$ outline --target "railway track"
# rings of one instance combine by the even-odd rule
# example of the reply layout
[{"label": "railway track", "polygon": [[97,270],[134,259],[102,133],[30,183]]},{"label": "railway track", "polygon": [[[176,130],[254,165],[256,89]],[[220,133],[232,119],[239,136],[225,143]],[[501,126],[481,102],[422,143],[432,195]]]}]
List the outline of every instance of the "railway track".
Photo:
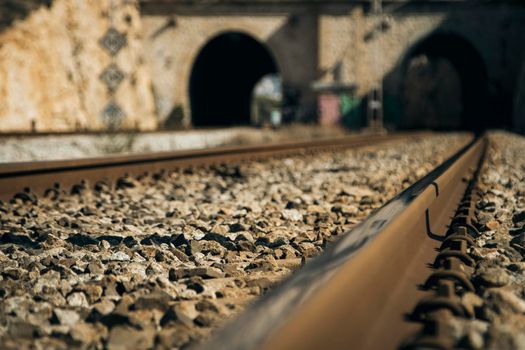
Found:
[{"label": "railway track", "polygon": [[0,164],[0,200],[8,200],[18,193],[31,191],[34,195],[41,195],[48,191],[69,190],[72,186],[79,185],[81,181],[88,182],[94,185],[98,182],[113,183],[123,176],[137,176],[184,167],[214,164],[282,156],[288,156],[301,153],[341,149],[390,142],[410,137],[422,137],[430,133],[401,133],[388,135],[365,135],[334,139],[283,143],[271,145],[265,145],[234,147],[219,147],[211,149],[167,152],[137,155],[124,155],[85,159],[12,163]]},{"label": "railway track", "polygon": [[[275,146],[180,153],[95,160],[8,165],[1,170],[2,197],[10,200],[1,204],[0,251],[2,284],[0,291],[0,343],[5,349],[44,347],[165,348],[182,347],[198,343],[257,296],[265,293],[305,262],[320,253],[331,242],[455,152],[468,141],[466,135],[441,136],[426,134],[387,137],[363,138]],[[345,344],[375,346],[363,342],[361,334],[373,334],[389,327],[405,304],[396,306],[378,327],[374,313],[392,306],[389,290],[400,293],[414,281],[392,276],[403,267],[396,259],[407,259],[409,247],[393,237],[394,215],[415,217],[404,209],[430,207],[430,229],[437,233],[447,220],[437,215],[435,188],[422,180],[398,196],[318,258],[307,263],[297,274],[254,306],[233,325],[218,334],[210,348],[305,347],[335,347]],[[446,189],[451,180],[450,170],[470,168],[476,146],[456,155],[425,177],[440,185],[439,202],[454,203]],[[369,316],[355,322],[354,343],[348,343],[346,321],[347,307],[353,315],[362,308]],[[396,337],[389,344],[418,330],[415,325],[388,334]],[[368,279],[346,264],[357,260],[366,266]],[[385,275],[382,270],[382,254],[392,255]],[[464,183],[456,184],[452,197],[464,194]],[[377,291],[371,291],[378,275],[384,276]],[[334,303],[343,291],[350,303]],[[424,246],[428,255],[437,244],[433,241]],[[377,248],[376,242],[393,246],[389,249]],[[416,289],[410,293],[416,297],[424,294]],[[428,269],[414,265],[416,272]],[[425,225],[424,218],[413,225]],[[376,309],[363,308],[368,303]]]},{"label": "railway track", "polygon": [[478,198],[475,189],[477,176],[488,141],[484,136],[463,149],[389,202],[344,236],[318,258],[307,265],[279,287],[267,295],[228,327],[219,333],[208,345],[207,349],[317,349],[321,348],[332,349],[350,348],[361,349],[448,349],[456,346],[453,331],[446,325],[452,316],[466,319],[474,318],[474,311],[462,304],[461,295],[476,291],[471,280],[475,261],[468,252],[479,235],[474,211]]}]

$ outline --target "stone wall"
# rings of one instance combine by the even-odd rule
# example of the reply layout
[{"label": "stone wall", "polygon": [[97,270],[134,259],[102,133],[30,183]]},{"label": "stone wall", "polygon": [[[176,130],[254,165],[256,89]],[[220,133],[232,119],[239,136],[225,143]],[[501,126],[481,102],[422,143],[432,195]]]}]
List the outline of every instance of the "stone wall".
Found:
[{"label": "stone wall", "polygon": [[[143,20],[146,34],[147,62],[152,67],[157,105],[161,120],[165,118],[176,108],[182,110],[187,124],[191,123],[188,86],[194,61],[202,47],[215,36],[226,31],[239,31],[249,34],[267,46],[276,58],[285,86],[299,87],[303,95],[308,95],[310,86],[314,81],[350,83],[358,84],[357,98],[364,100],[375,82],[382,80],[384,84],[385,110],[391,126],[402,125],[400,119],[403,112],[404,96],[403,85],[406,79],[407,58],[419,43],[436,32],[455,33],[470,43],[480,55],[487,69],[488,81],[494,95],[500,95],[499,106],[512,106],[511,98],[516,86],[516,75],[523,56],[523,46],[519,33],[525,30],[523,9],[504,4],[472,5],[445,2],[427,5],[421,3],[397,6],[393,12],[386,7],[385,21],[380,23],[369,13],[366,6],[356,2],[332,2],[298,5],[274,2],[263,7],[255,2],[244,5],[222,3],[209,6],[190,5],[175,1],[151,1],[159,4],[154,12],[144,11]],[[436,99],[434,105],[453,100],[457,97],[443,95]],[[423,110],[413,110],[413,115],[424,115],[426,110],[436,108],[432,103]],[[439,115],[447,112],[441,112],[427,126],[439,125]],[[441,127],[460,125],[452,118]],[[510,114],[509,110],[501,110],[502,114]],[[314,101],[314,97],[310,92],[309,101]],[[485,103],[484,98],[480,96],[480,103]],[[382,29],[374,32],[378,26]]]},{"label": "stone wall", "polygon": [[321,71],[326,72],[322,80],[329,81],[334,79],[332,72],[334,67],[339,64],[342,81],[358,83],[358,95],[363,96],[370,90],[374,82],[383,78],[389,71],[393,70],[399,60],[406,52],[407,48],[439,26],[445,17],[445,13],[429,14],[393,20],[388,20],[389,28],[374,37],[372,33],[377,23],[376,19],[366,14],[361,6],[343,8],[336,14],[323,14],[320,19],[320,46],[319,50]]},{"label": "stone wall", "polygon": [[[505,4],[482,4],[466,5],[454,3],[450,4],[443,3],[430,5],[418,4],[403,6],[392,12],[386,14],[380,31],[373,35],[373,29],[378,22],[360,6],[348,4],[328,11],[328,6],[320,18],[319,64],[325,81],[336,80],[333,67],[338,67],[339,77],[342,81],[356,83],[358,87],[358,98],[365,98],[375,81],[383,80],[384,86],[385,109],[389,109],[388,113],[403,114],[402,106],[408,59],[416,46],[430,36],[437,33],[456,34],[471,44],[481,57],[487,71],[490,94],[495,106],[490,107],[496,119],[504,115],[511,116],[512,98],[517,86],[517,76],[525,56],[525,42],[521,39],[525,28],[525,8]],[[389,116],[394,125],[399,125],[400,115]],[[443,101],[442,96],[435,101],[435,107]],[[489,105],[481,95],[479,103]],[[423,119],[426,112],[422,110],[417,112]],[[446,125],[456,125],[451,121]]]},{"label": "stone wall", "polygon": [[[119,127],[146,130],[155,129],[157,122],[149,72],[144,63],[142,44],[142,31],[137,4],[129,0],[114,0],[113,4],[108,0],[55,0],[49,8],[41,7],[22,20],[17,21],[0,35],[0,131],[66,131],[82,129],[101,130],[112,124],[102,112],[112,98],[118,103],[123,112]],[[127,44],[114,58],[101,48],[99,41],[113,22],[116,29],[126,34]],[[124,78],[112,95],[99,78],[103,71],[113,60],[124,74]]]},{"label": "stone wall", "polygon": [[232,13],[215,15],[177,14],[160,15],[144,14],[143,19],[147,63],[151,68],[160,120],[166,119],[175,108],[182,108],[186,125],[190,124],[190,108],[189,83],[194,62],[200,51],[211,39],[225,32],[241,32],[249,35],[267,47],[275,59],[285,86],[296,88],[302,92],[305,103],[314,102],[309,94],[309,85],[317,76],[317,34],[316,17],[305,12],[296,23],[290,24],[287,13],[265,15]]},{"label": "stone wall", "polygon": [[[249,35],[266,47],[275,58],[286,94],[288,89],[299,91],[308,109],[316,102],[310,87],[314,81],[352,83],[358,84],[357,97],[364,100],[375,81],[384,80],[385,107],[402,105],[409,57],[418,44],[434,33],[455,33],[471,43],[486,65],[488,83],[491,95],[501,108],[497,113],[512,115],[511,106],[522,106],[515,96],[524,55],[525,8],[503,3],[496,4],[416,3],[399,6],[392,12],[387,11],[386,19],[374,35],[378,23],[362,3],[333,1],[304,3],[270,1],[267,5],[258,2],[197,4],[183,1],[151,0],[140,12],[136,0],[27,0],[46,4],[21,18],[0,34],[0,131],[68,131],[85,128],[97,131],[112,126],[150,130],[162,125],[167,117],[177,112],[185,126],[191,125],[189,85],[193,64],[200,51],[211,39],[225,32],[241,32]],[[126,35],[127,45],[113,57],[102,49],[99,40],[111,25]],[[113,62],[123,73],[124,80],[111,93],[101,80],[100,75]],[[113,99],[123,111],[117,123],[102,112]],[[430,77],[428,67],[417,72]],[[392,125],[401,125],[394,116]],[[450,101],[445,96],[437,101]],[[414,110],[413,115],[424,114]],[[487,102],[481,97],[480,105]],[[401,108],[394,113],[403,114]]]}]

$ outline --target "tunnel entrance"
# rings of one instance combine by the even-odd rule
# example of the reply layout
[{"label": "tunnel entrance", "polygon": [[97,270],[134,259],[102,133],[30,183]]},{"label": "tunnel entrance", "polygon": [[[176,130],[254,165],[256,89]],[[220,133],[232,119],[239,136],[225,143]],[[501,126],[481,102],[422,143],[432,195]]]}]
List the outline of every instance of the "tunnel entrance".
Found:
[{"label": "tunnel entrance", "polygon": [[468,41],[457,35],[440,33],[432,35],[418,44],[408,56],[404,65],[403,101],[404,109],[403,126],[410,128],[451,129],[465,129],[479,131],[496,125],[499,119],[493,115],[494,109],[489,97],[487,72],[485,64],[479,53]]},{"label": "tunnel entrance", "polygon": [[278,69],[274,59],[268,49],[262,44],[250,36],[239,32],[227,32],[216,37],[209,41],[199,53],[192,70],[189,88],[192,120],[193,126],[220,126],[245,125],[250,123],[250,107],[252,92],[258,80],[269,73],[277,73]]}]

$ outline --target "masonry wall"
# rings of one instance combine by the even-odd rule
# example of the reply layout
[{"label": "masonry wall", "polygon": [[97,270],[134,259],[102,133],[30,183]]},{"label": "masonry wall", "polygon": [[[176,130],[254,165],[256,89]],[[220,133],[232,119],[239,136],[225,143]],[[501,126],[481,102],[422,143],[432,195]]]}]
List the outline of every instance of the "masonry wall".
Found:
[{"label": "masonry wall", "polygon": [[422,16],[387,20],[391,27],[372,38],[371,34],[378,23],[376,19],[366,14],[361,6],[354,6],[341,9],[335,14],[323,14],[320,18],[320,46],[319,50],[321,71],[325,73],[322,80],[328,81],[335,80],[333,69],[339,64],[341,68],[341,80],[358,84],[358,95],[363,96],[370,90],[374,82],[381,79],[397,65],[400,58],[405,54],[406,50],[418,40],[439,26],[445,16],[444,14],[429,14]]},{"label": "masonry wall", "polygon": [[[315,110],[315,96],[309,88],[314,81],[353,83],[358,85],[357,98],[364,99],[375,81],[384,80],[385,112],[399,114],[390,118],[395,124],[402,113],[402,97],[406,58],[420,41],[437,32],[455,33],[467,40],[476,48],[486,65],[491,93],[501,106],[508,106],[509,110],[501,112],[514,115],[514,125],[520,124],[523,95],[522,89],[524,53],[525,7],[500,4],[476,6],[452,4],[408,5],[388,14],[380,32],[372,35],[377,22],[360,4],[321,5],[314,7],[292,5],[203,7],[195,5],[174,6],[155,12],[140,12],[136,0],[113,0],[113,10],[110,0],[54,0],[50,8],[42,7],[0,32],[0,131],[42,131],[103,130],[112,124],[102,112],[112,99],[124,112],[118,127],[130,129],[151,130],[163,125],[164,121],[175,112],[181,113],[183,126],[191,125],[189,83],[194,62],[201,49],[215,36],[228,31],[248,33],[267,48],[275,58],[285,89],[300,91],[305,109]],[[100,47],[99,40],[112,24],[127,37],[127,45],[113,58]],[[100,79],[100,75],[112,61],[124,72],[124,78],[112,94]]]},{"label": "masonry wall", "polygon": [[[358,84],[357,96],[364,99],[375,81],[383,80],[384,86],[385,112],[399,114],[386,116],[397,123],[402,113],[402,98],[405,66],[407,57],[418,43],[435,33],[454,33],[470,42],[478,52],[486,65],[491,93],[501,106],[505,105],[511,108],[513,96],[516,90],[521,63],[524,59],[525,43],[522,38],[525,28],[525,8],[507,5],[471,6],[454,4],[429,6],[421,5],[407,6],[391,13],[387,13],[383,28],[375,36],[371,35],[378,22],[360,6],[348,6],[330,9],[325,8],[319,22],[320,41],[319,46],[319,58],[320,70],[324,73],[322,79],[326,81],[338,80],[334,75],[334,67],[340,66],[339,75],[342,81]],[[510,109],[501,113],[511,114]],[[487,102],[480,100],[480,104]]]},{"label": "masonry wall", "polygon": [[309,87],[310,83],[317,77],[317,16],[307,13],[301,14],[296,22],[290,23],[288,14],[237,14],[233,13],[218,15],[180,14],[175,11],[167,15],[143,15],[143,22],[145,37],[145,52],[146,60],[151,69],[158,112],[161,120],[165,120],[175,109],[182,109],[184,116],[184,125],[191,125],[189,83],[194,62],[200,51],[211,39],[224,32],[240,32],[250,35],[266,47],[274,57],[285,86],[299,89],[303,95],[303,100],[306,104],[314,102]]},{"label": "masonry wall", "polygon": [[39,132],[68,131],[80,129],[99,130],[108,128],[108,121],[101,113],[112,97],[105,85],[100,81],[99,76],[111,61],[111,56],[100,47],[99,40],[110,26],[112,19],[116,28],[126,34],[127,44],[115,57],[114,61],[124,73],[124,79],[115,91],[113,98],[125,113],[118,127],[148,130],[156,128],[157,122],[149,72],[144,63],[141,40],[142,30],[137,5],[134,1],[116,0],[112,12],[109,0],[55,0],[50,8],[42,7],[0,33],[0,132],[35,130]]}]

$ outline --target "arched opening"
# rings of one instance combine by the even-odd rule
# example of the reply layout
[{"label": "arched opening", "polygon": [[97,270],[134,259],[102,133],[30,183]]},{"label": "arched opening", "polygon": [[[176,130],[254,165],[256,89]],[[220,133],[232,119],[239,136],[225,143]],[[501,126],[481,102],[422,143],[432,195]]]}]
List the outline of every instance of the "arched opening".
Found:
[{"label": "arched opening", "polygon": [[430,36],[419,43],[411,50],[404,63],[403,96],[403,108],[404,114],[402,123],[404,127],[413,128],[454,129],[466,129],[479,131],[489,127],[494,127],[499,122],[492,114],[494,110],[489,98],[487,73],[485,63],[476,49],[466,40],[456,34],[442,33],[437,33]]},{"label": "arched opening", "polygon": [[193,66],[190,81],[190,97],[192,121],[194,126],[221,126],[250,124],[250,109],[252,92],[255,85],[261,77],[271,73],[277,73],[278,69],[274,59],[268,49],[262,44],[250,36],[239,32],[228,32],[219,35],[208,42],[201,50]]}]

